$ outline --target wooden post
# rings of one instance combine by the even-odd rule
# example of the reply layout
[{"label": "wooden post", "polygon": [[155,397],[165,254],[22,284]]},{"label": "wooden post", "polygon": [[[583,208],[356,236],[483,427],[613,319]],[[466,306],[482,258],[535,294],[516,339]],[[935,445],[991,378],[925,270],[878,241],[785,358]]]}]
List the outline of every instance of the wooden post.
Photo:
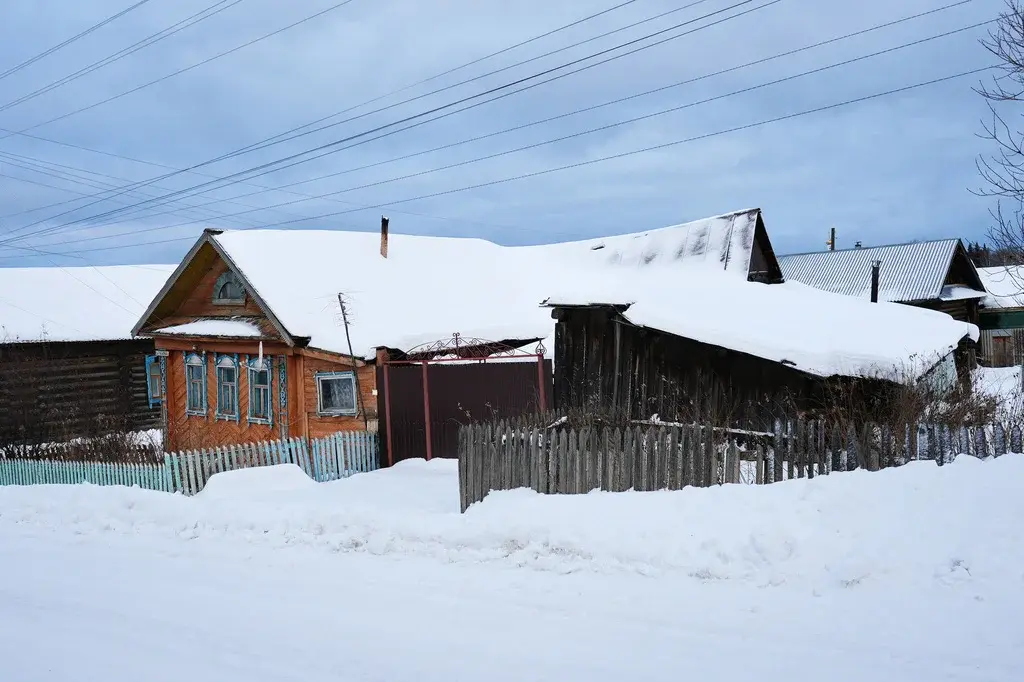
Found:
[{"label": "wooden post", "polygon": [[547,400],[545,382],[544,361],[544,357],[542,353],[538,353],[537,357],[538,369],[538,397],[540,413],[543,415],[547,412]]},{"label": "wooden post", "polygon": [[426,454],[426,460],[429,461],[432,456],[432,443],[431,428],[428,371],[428,363],[423,360],[422,365],[423,399],[425,420]]},{"label": "wooden post", "polygon": [[388,359],[385,357],[383,367],[385,398],[385,409],[388,467],[394,466],[393,451],[392,422],[391,415],[390,385],[389,364]]},{"label": "wooden post", "polygon": [[[338,299],[342,315],[349,355],[351,361],[353,365],[353,369],[354,385],[359,406],[360,412],[362,413],[364,424],[364,430],[368,432],[368,418],[365,407],[359,376],[359,368],[356,362],[354,355],[350,337],[347,311],[343,295],[339,291]],[[386,238],[386,227],[385,229],[385,240]]]}]

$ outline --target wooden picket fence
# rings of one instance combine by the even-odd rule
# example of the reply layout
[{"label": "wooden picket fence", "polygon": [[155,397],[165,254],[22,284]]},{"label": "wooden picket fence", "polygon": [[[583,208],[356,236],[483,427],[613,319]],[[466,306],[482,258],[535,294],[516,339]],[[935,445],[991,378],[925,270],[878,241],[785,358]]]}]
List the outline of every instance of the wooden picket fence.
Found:
[{"label": "wooden picket fence", "polygon": [[301,438],[235,445],[165,454],[163,463],[154,464],[111,463],[43,460],[0,459],[0,485],[71,484],[86,482],[99,485],[123,485],[168,492],[179,492],[191,496],[202,490],[209,478],[218,473],[244,468],[285,464],[296,464],[316,482],[326,482],[378,469],[377,434],[370,432],[341,432],[317,439],[305,440]]},{"label": "wooden picket fence", "polygon": [[1024,433],[1020,425],[965,426],[957,429],[929,424],[906,425],[902,428],[869,424],[856,428],[799,420],[777,421],[773,432],[755,432],[681,424],[587,428],[541,427],[503,421],[463,426],[459,434],[459,473],[461,506],[463,511],[492,491],[527,487],[546,494],[578,494],[597,489],[615,492],[628,491],[678,490],[688,486],[701,487],[729,483],[769,483],[859,469],[876,470],[919,460],[931,460],[943,465],[962,453],[983,458],[1024,451]]}]

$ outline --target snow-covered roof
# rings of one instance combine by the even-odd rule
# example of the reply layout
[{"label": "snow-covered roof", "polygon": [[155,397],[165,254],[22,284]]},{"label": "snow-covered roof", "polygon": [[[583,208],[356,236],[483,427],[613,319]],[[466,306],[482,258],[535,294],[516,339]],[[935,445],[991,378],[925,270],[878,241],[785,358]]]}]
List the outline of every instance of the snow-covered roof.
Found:
[{"label": "snow-covered roof", "polygon": [[205,320],[199,320],[188,323],[166,327],[156,330],[156,333],[176,335],[195,336],[211,336],[241,338],[259,337],[262,333],[259,327],[254,323],[242,320],[226,319],[209,319]]},{"label": "snow-covered roof", "polygon": [[379,233],[317,230],[242,230],[211,233],[210,239],[222,250],[292,336],[311,338],[311,346],[340,353],[349,353],[337,297],[341,292],[347,301],[354,354],[372,357],[377,347],[410,348],[460,334],[495,341],[509,339],[547,339],[546,346],[552,349],[553,322],[548,311],[538,306],[549,294],[552,283],[573,275],[592,277],[603,273],[695,269],[725,273],[741,282],[746,280],[758,208],[645,232],[548,245],[509,247],[478,239],[390,235],[388,258],[379,256]]},{"label": "snow-covered roof", "polygon": [[133,325],[173,271],[175,265],[127,265],[119,266],[0,268],[0,342],[119,340],[132,338]]},{"label": "snow-covered roof", "polygon": [[[378,233],[293,230],[226,231],[205,236],[245,278],[253,293],[290,337],[309,337],[309,346],[344,354],[349,352],[337,294],[345,299],[354,354],[373,358],[376,348],[387,347],[408,351],[420,345],[451,338],[454,333],[491,341],[543,339],[549,351],[553,349],[554,320],[542,301],[632,304],[626,314],[633,322],[777,361],[786,360],[808,373],[862,375],[907,368],[918,358],[945,355],[964,337],[978,332],[942,313],[859,301],[797,285],[751,283],[722,250],[689,248],[702,230],[693,223],[638,234],[537,246],[506,247],[478,239],[428,237],[390,234],[388,258],[381,258]],[[706,220],[707,234],[743,231],[739,215]]]},{"label": "snow-covered roof", "polygon": [[644,265],[659,261],[700,263],[720,268],[726,272],[746,279],[749,274],[756,227],[760,209],[749,209],[637,234],[588,241],[591,250],[604,250],[604,256],[609,262]]},{"label": "snow-covered roof", "polygon": [[[872,262],[881,261],[879,275],[879,301],[908,302],[940,299],[945,281],[957,249],[962,248],[959,239],[940,240],[779,256],[778,260],[786,280],[799,282],[828,292],[863,298],[870,298]],[[975,291],[982,293],[979,281]]]},{"label": "snow-covered roof", "polygon": [[996,266],[977,269],[988,293],[982,302],[984,308],[1009,308],[1024,307],[1024,266]]},{"label": "snow-covered roof", "polygon": [[623,315],[630,323],[786,364],[812,375],[899,378],[920,376],[950,353],[964,337],[978,338],[978,327],[957,321],[945,313],[891,303],[872,303],[860,299],[826,292],[795,282],[773,285],[745,282],[717,274],[698,277],[688,271],[668,280],[653,273],[626,278],[565,281],[546,302],[549,306],[608,305],[629,305]]}]

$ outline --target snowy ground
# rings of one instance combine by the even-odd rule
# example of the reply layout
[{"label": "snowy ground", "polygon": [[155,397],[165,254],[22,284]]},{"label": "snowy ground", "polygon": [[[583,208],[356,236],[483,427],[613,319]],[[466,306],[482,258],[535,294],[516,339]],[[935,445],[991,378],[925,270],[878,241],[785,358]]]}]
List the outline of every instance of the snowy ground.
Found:
[{"label": "snowy ground", "polygon": [[985,463],[964,457],[944,468],[922,462],[878,473],[857,472],[808,481],[657,493],[545,497],[522,490],[496,494],[459,516],[456,471],[451,462],[415,462],[329,484],[314,484],[287,467],[219,475],[196,499],[121,488],[54,486],[0,488],[0,652],[5,680],[20,682],[101,679],[111,682],[160,681],[395,680],[676,680],[693,675],[716,680],[1024,680],[1024,529],[1024,456],[1009,456]]}]

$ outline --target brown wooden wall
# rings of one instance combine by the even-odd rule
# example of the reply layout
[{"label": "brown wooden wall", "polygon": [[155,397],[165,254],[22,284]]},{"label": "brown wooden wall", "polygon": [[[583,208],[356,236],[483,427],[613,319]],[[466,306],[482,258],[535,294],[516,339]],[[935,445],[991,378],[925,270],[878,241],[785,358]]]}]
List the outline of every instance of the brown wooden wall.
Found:
[{"label": "brown wooden wall", "polygon": [[160,427],[160,409],[149,407],[146,379],[145,356],[153,353],[153,342],[146,339],[102,342],[43,342],[0,345],[0,441],[25,439],[36,442],[99,435],[124,429],[137,430]]},{"label": "brown wooden wall", "polygon": [[[581,410],[632,420],[646,420],[657,414],[663,421],[708,419],[739,426],[767,426],[779,411],[780,403],[787,401],[806,406],[817,393],[816,382],[808,375],[776,362],[619,322],[621,318],[609,309],[557,309],[554,382],[555,404],[560,411]],[[616,326],[619,330],[618,360],[616,364]]]},{"label": "brown wooden wall", "polygon": [[248,393],[249,387],[244,354],[239,357],[238,387],[239,415],[238,422],[215,417],[217,395],[216,374],[214,369],[215,351],[207,348],[207,416],[186,415],[186,391],[184,357],[182,351],[171,351],[167,359],[168,421],[167,449],[174,451],[279,439],[282,413],[280,408],[277,376],[279,357],[273,356],[275,365],[272,380],[272,406],[274,410],[273,425],[249,424],[247,418],[249,404]]},{"label": "brown wooden wall", "polygon": [[[277,344],[264,344],[264,353],[274,359],[272,385],[273,425],[250,424],[247,418],[249,403],[248,373],[245,369],[245,355],[258,356],[258,343],[208,341],[184,344],[179,340],[162,340],[157,344],[175,346],[169,350],[167,379],[168,401],[168,446],[172,451],[278,439],[284,437],[319,437],[340,431],[364,430],[363,416],[321,416],[317,414],[316,372],[325,371],[335,372],[351,370],[351,362],[339,356],[335,360],[321,352],[286,348]],[[239,421],[218,419],[215,415],[217,393],[215,359],[217,353],[239,353]],[[207,417],[186,415],[186,390],[183,347],[193,345],[207,353]],[[371,428],[375,428],[376,414],[375,379],[372,365],[359,368],[359,380]],[[286,373],[287,397],[285,407],[281,406],[279,373],[283,367]]]},{"label": "brown wooden wall", "polygon": [[[363,430],[364,424],[362,413],[355,416],[318,416],[317,411],[317,390],[315,376],[317,372],[340,372],[352,370],[351,364],[314,357],[302,356],[299,362],[304,405],[297,406],[295,412],[296,418],[304,420],[309,438],[316,438],[340,431]],[[373,365],[366,365],[357,368],[359,389],[362,395],[362,404],[365,408],[367,420],[371,428],[375,428],[377,417],[377,398],[374,394],[376,387],[376,379]]]}]

